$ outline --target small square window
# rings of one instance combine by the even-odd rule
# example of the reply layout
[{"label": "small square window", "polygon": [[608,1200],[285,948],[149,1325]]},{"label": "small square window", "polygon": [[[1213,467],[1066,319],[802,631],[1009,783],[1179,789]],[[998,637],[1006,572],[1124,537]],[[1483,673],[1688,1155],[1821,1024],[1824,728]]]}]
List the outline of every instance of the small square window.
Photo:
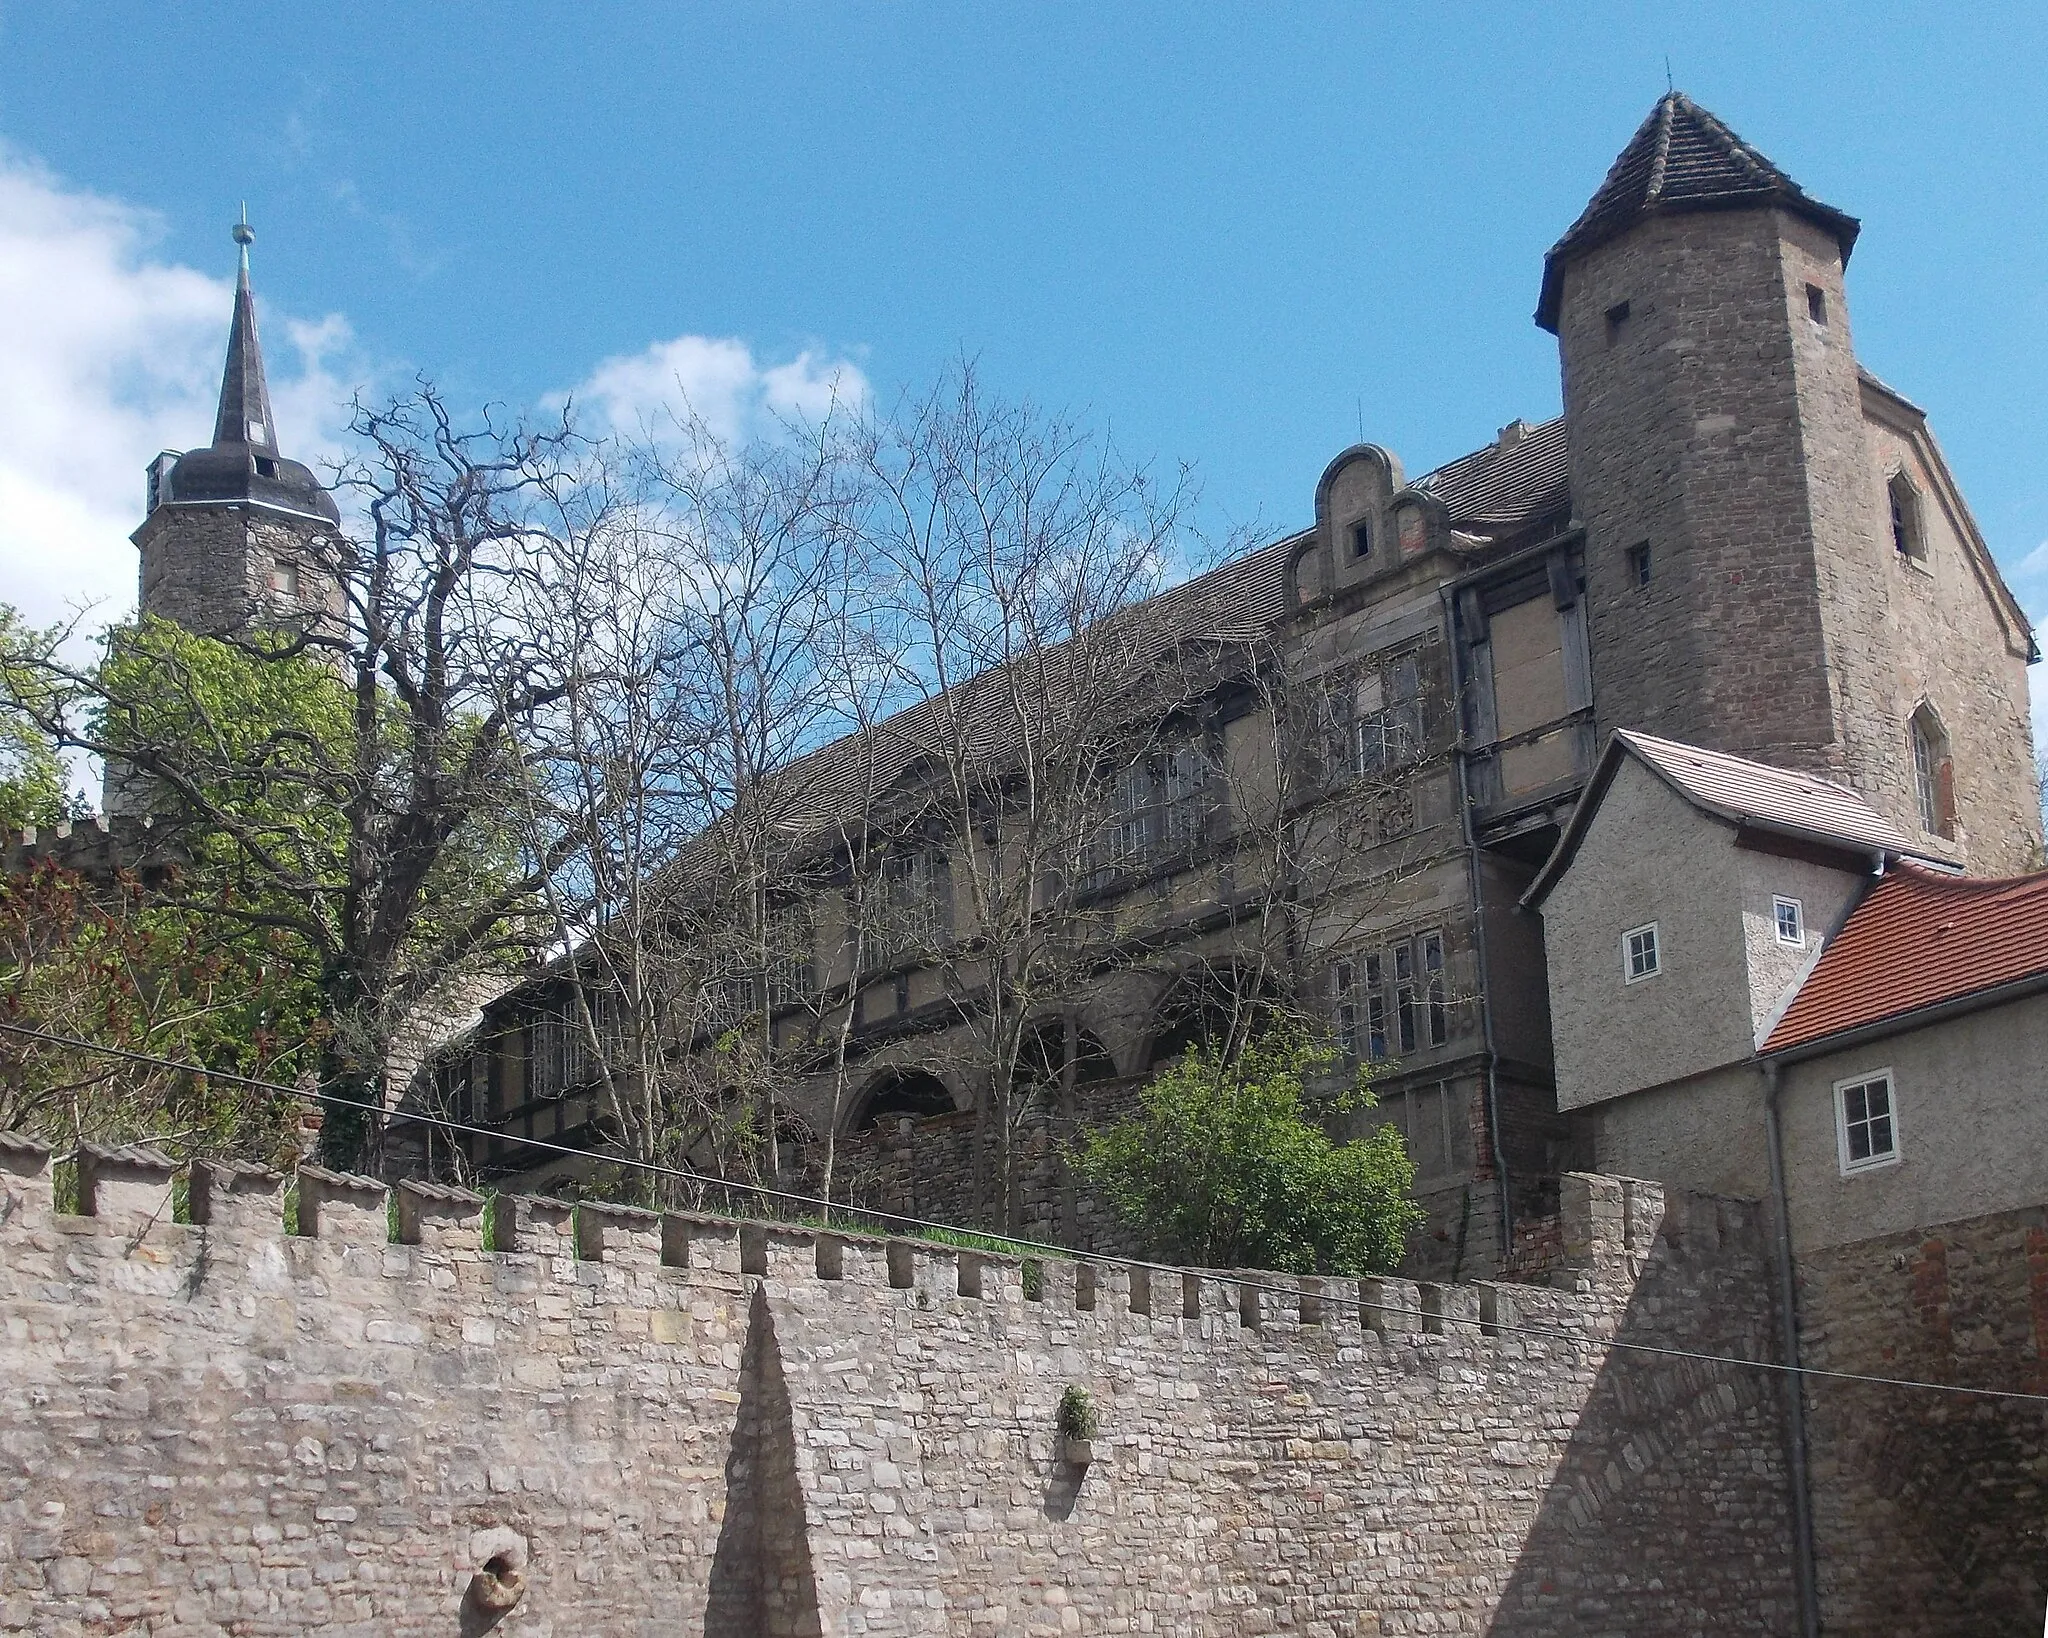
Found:
[{"label": "small square window", "polygon": [[1611,345],[1619,339],[1630,316],[1631,308],[1629,301],[1622,301],[1611,306],[1606,310],[1605,319],[1607,341]]},{"label": "small square window", "polygon": [[1659,941],[1657,924],[1653,923],[1626,932],[1621,939],[1625,982],[1630,984],[1655,976],[1661,971]]},{"label": "small square window", "polygon": [[300,577],[298,565],[288,560],[280,559],[274,561],[271,576],[271,588],[274,593],[286,599],[297,600],[300,595]]},{"label": "small square window", "polygon": [[1795,947],[1804,947],[1806,941],[1801,900],[1777,895],[1773,900],[1776,936],[1779,943]]},{"label": "small square window", "polygon": [[1896,1116],[1889,1070],[1835,1084],[1840,1168],[1845,1175],[1894,1163],[1900,1159]]},{"label": "small square window", "polygon": [[1638,588],[1649,586],[1652,574],[1650,546],[1648,542],[1642,542],[1627,549],[1627,561],[1631,582]]},{"label": "small square window", "polygon": [[1351,554],[1354,559],[1364,559],[1370,555],[1372,540],[1371,526],[1369,520],[1360,520],[1352,524],[1349,534]]},{"label": "small square window", "polygon": [[1817,326],[1825,327],[1828,322],[1826,296],[1821,287],[1808,283],[1805,288],[1809,318]]}]

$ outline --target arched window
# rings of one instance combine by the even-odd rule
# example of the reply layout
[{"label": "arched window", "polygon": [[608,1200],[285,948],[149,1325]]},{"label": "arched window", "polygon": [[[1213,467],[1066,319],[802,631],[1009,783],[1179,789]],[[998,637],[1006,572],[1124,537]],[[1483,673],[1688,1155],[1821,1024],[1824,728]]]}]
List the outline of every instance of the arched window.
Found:
[{"label": "arched window", "polygon": [[1893,541],[1896,551],[1903,556],[1915,560],[1925,560],[1926,551],[1919,491],[1904,471],[1892,475],[1887,487],[1890,521]]},{"label": "arched window", "polygon": [[1944,838],[1953,838],[1955,828],[1955,812],[1952,764],[1948,738],[1931,706],[1923,703],[1914,713],[1909,726],[1918,813],[1922,830]]},{"label": "arched window", "polygon": [[937,1077],[927,1072],[914,1070],[888,1071],[873,1084],[861,1100],[849,1125],[849,1131],[860,1132],[872,1130],[883,1122],[906,1116],[920,1119],[936,1115],[953,1113],[957,1107],[951,1094]]}]

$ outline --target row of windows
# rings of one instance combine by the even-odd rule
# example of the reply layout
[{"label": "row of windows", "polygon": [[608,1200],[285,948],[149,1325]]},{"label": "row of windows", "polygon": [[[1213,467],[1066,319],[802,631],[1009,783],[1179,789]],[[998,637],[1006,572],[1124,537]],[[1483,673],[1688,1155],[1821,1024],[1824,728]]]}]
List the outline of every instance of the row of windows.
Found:
[{"label": "row of windows", "polygon": [[1447,1044],[1449,1033],[1449,997],[1442,932],[1430,930],[1383,951],[1363,952],[1336,963],[1332,969],[1333,1008],[1337,1037],[1346,1057],[1355,1062],[1377,1061]]},{"label": "row of windows", "polygon": [[[1658,975],[1665,969],[1659,924],[1652,922],[1628,930],[1622,934],[1620,953],[1624,983],[1632,984]],[[1777,894],[1773,899],[1772,916],[1776,940],[1780,945],[1804,949],[1807,939],[1802,900]]]}]

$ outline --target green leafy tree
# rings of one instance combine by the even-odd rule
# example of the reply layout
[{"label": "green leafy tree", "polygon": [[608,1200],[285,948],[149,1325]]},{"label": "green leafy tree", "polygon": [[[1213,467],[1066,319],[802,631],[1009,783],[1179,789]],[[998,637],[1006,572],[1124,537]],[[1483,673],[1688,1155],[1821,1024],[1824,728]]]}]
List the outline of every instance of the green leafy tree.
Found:
[{"label": "green leafy tree", "polygon": [[362,528],[309,540],[307,573],[325,608],[293,629],[250,629],[212,640],[149,621],[114,638],[102,665],[76,665],[54,640],[30,645],[11,667],[3,704],[32,719],[60,748],[100,757],[162,820],[182,829],[193,861],[183,900],[253,932],[282,932],[316,972],[327,1024],[319,1080],[332,1101],[321,1138],[322,1159],[346,1167],[373,1163],[384,1111],[402,1091],[410,1053],[440,1016],[460,1009],[468,986],[527,957],[547,936],[535,915],[541,889],[578,854],[590,816],[545,800],[562,747],[559,715],[588,678],[560,663],[572,650],[545,622],[604,618],[562,592],[564,554],[607,513],[602,469],[576,469],[585,447],[566,430],[458,429],[442,401],[426,386],[384,409],[359,408],[354,428],[363,455],[343,476],[359,505]]},{"label": "green leafy tree", "polygon": [[1307,1086],[1337,1062],[1336,1049],[1290,1024],[1257,1035],[1234,1059],[1213,1048],[1195,1047],[1144,1088],[1137,1116],[1085,1134],[1077,1159],[1080,1173],[1140,1237],[1149,1256],[1201,1267],[1254,1267],[1308,1274],[1359,1274],[1392,1269],[1423,1214],[1411,1198],[1415,1170],[1397,1130],[1387,1124],[1352,1142],[1334,1143],[1316,1117],[1341,1115],[1373,1105],[1366,1071],[1339,1093],[1312,1097]]},{"label": "green leafy tree", "polygon": [[[108,888],[46,861],[0,885],[0,1021],[14,1027],[0,1033],[0,1130],[30,1131],[61,1147],[83,1140],[149,1141],[179,1156],[201,1153],[276,1163],[291,1157],[296,1142],[298,1099],[219,1075],[290,1084],[316,1065],[323,1033],[319,992],[280,929],[253,933],[218,918],[165,907],[129,878]],[[130,1058],[68,1046],[75,1038],[140,1056]],[[212,1075],[150,1062],[151,1057],[205,1068]]]},{"label": "green leafy tree", "polygon": [[12,657],[52,645],[55,635],[27,627],[13,607],[0,603],[0,689],[0,830],[12,835],[25,827],[50,825],[80,812],[80,804],[67,793],[66,771],[53,740],[30,713],[7,704],[18,695],[34,699],[39,682],[32,669],[17,667]]}]

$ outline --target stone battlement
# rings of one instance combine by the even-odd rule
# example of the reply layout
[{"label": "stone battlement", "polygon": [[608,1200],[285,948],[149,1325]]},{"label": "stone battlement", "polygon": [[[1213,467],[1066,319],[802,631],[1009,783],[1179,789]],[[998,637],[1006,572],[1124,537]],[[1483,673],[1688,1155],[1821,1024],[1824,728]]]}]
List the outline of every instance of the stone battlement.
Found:
[{"label": "stone battlement", "polygon": [[[1755,1206],[1597,1176],[1567,1179],[1560,1225],[1569,1264],[1549,1285],[1439,1286],[1007,1257],[908,1240],[511,1196],[300,1169],[296,1235],[283,1233],[284,1176],[244,1165],[194,1164],[187,1224],[170,1221],[174,1167],[152,1149],[80,1149],[78,1216],[52,1211],[50,1155],[40,1144],[0,1136],[0,1439],[15,1457],[0,1484],[0,1630],[370,1634],[485,1631],[465,1589],[489,1560],[522,1563],[525,1600],[503,1630],[533,1635],[654,1630],[750,1635],[1048,1632],[1689,1632],[1711,1624],[1783,1631],[1791,1598],[1777,1386],[1760,1372],[1611,1348],[1616,1339],[1767,1358],[1772,1337]],[[1083,1460],[1059,1436],[1055,1409],[1070,1386],[1088,1391],[1102,1423]]]},{"label": "stone battlement", "polygon": [[[916,1308],[955,1299],[1156,1321],[1232,1321],[1237,1329],[1351,1328],[1370,1334],[1442,1335],[1457,1326],[1495,1336],[1521,1312],[1595,1336],[1609,1306],[1599,1288],[1631,1289],[1657,1245],[1714,1258],[1758,1233],[1755,1202],[1673,1190],[1655,1182],[1580,1174],[1565,1177],[1555,1234],[1564,1246],[1564,1265],[1549,1282],[1583,1300],[1561,1302],[1553,1289],[1518,1282],[1430,1283],[1385,1276],[1355,1279],[1252,1270],[1199,1270],[1094,1256],[1010,1256],[916,1239],[582,1201],[483,1193],[426,1181],[384,1182],[308,1164],[296,1169],[298,1233],[285,1233],[286,1174],[241,1162],[200,1160],[189,1166],[189,1224],[172,1220],[178,1165],[153,1148],[82,1145],[76,1155],[79,1215],[54,1213],[49,1148],[19,1134],[0,1133],[0,1233],[22,1246],[56,1233],[68,1247],[95,1235],[126,1243],[127,1254],[148,1243],[162,1265],[222,1234],[274,1237],[287,1249],[311,1255],[303,1246],[413,1249],[427,1262],[530,1258],[543,1278],[586,1283],[597,1266],[626,1282],[638,1271],[730,1291],[739,1281],[828,1282],[846,1292],[895,1292]],[[74,1278],[92,1265],[68,1263]],[[1228,1323],[1204,1334],[1229,1335]]]}]

